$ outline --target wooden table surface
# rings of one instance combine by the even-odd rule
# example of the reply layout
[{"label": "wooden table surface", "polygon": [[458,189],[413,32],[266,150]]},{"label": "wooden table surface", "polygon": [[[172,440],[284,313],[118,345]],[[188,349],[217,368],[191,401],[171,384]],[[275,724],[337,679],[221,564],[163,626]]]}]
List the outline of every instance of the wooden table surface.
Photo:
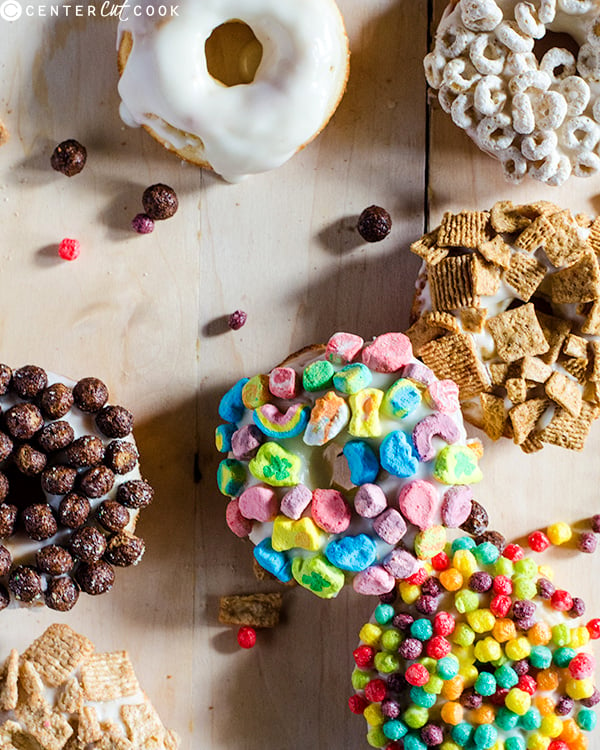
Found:
[{"label": "wooden table surface", "polygon": [[[12,24],[0,20],[0,116],[10,132],[10,141],[0,149],[0,359],[14,367],[31,362],[77,379],[92,374],[106,380],[113,398],[134,411],[143,471],[156,489],[156,502],[143,516],[137,530],[147,541],[147,554],[139,568],[120,571],[114,591],[98,599],[84,596],[73,612],[61,615],[45,609],[4,611],[0,616],[0,655],[25,645],[53,621],[64,621],[93,638],[100,649],[129,649],[142,683],[167,724],[181,733],[183,749],[242,750],[366,749],[364,720],[349,713],[351,655],[359,630],[375,603],[346,591],[334,601],[321,601],[304,590],[287,590],[282,625],[261,635],[252,651],[238,649],[234,631],[216,622],[219,595],[275,588],[252,577],[250,547],[233,536],[224,523],[225,500],[217,491],[214,476],[219,458],[213,444],[218,398],[239,377],[269,370],[288,353],[344,329],[366,336],[406,328],[418,262],[407,247],[448,209],[487,208],[500,197],[523,201],[545,198],[590,215],[600,210],[600,179],[572,180],[559,190],[528,181],[515,189],[504,182],[498,164],[481,154],[433,101],[429,110],[422,61],[444,0],[340,0],[353,52],[348,90],[333,120],[319,138],[280,169],[232,186],[171,156],[145,134],[125,127],[119,120],[115,55],[116,20],[109,18],[23,16]],[[556,520],[579,521],[598,511],[600,427],[596,426],[582,455],[551,448],[527,457],[508,441],[492,445],[485,437],[484,480],[476,495],[490,510],[493,526],[514,538]],[[141,208],[142,189],[159,180],[175,187],[180,199],[179,213],[148,236],[134,235],[128,223]],[[554,559],[558,579],[587,601],[589,612],[600,612],[600,592],[591,579],[600,559],[563,549]],[[88,148],[88,165],[79,176],[69,179],[49,169],[49,157],[56,143],[74,136]],[[365,245],[355,230],[358,213],[373,202],[387,208],[393,217],[393,232],[380,244]],[[55,246],[65,235],[80,238],[83,252],[74,264],[59,260]],[[248,311],[248,322],[238,333],[227,330],[225,317],[237,307]]]}]

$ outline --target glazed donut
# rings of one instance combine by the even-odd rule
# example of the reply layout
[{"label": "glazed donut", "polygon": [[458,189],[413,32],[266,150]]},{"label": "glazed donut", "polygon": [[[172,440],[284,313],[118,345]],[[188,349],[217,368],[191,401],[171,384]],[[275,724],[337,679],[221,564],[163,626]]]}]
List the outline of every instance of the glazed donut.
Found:
[{"label": "glazed donut", "polygon": [[[143,0],[141,13],[120,22],[118,36],[119,91],[122,101],[120,111],[122,119],[130,126],[142,126],[154,137],[185,160],[212,169],[229,181],[236,181],[247,175],[266,171],[281,165],[316,136],[327,123],[343,95],[348,74],[348,42],[342,17],[333,0],[207,0],[183,0],[177,7],[177,15],[166,18],[147,14],[154,6],[153,0]],[[205,44],[214,30],[230,22],[246,23],[256,37],[240,53],[239,65],[244,69],[245,83],[226,86],[209,72]],[[252,67],[251,56],[259,54],[263,53],[253,79],[245,68]]]},{"label": "glazed donut", "polygon": [[230,455],[219,464],[218,487],[230,499],[226,513],[227,523],[235,535],[252,539],[256,561],[280,581],[294,581],[323,598],[335,597],[348,580],[359,594],[380,594],[393,589],[396,579],[410,575],[418,566],[418,560],[428,559],[444,547],[447,527],[459,526],[483,534],[487,524],[487,513],[474,499],[470,484],[481,480],[478,458],[480,443],[467,441],[453,381],[438,381],[427,367],[413,358],[409,339],[402,333],[387,333],[366,344],[358,335],[337,332],[325,346],[306,348],[266,374],[240,379],[223,398],[218,412],[225,423],[216,428],[217,449]]},{"label": "glazed donut", "polygon": [[98,378],[84,378],[76,383],[31,364],[12,371],[7,365],[0,365],[0,405],[2,412],[0,441],[0,609],[7,607],[12,600],[14,604],[44,604],[61,612],[71,609],[77,601],[80,590],[93,596],[111,590],[115,577],[114,568],[138,564],[146,546],[134,533],[139,511],[151,502],[154,490],[140,475],[137,448],[131,432],[133,421],[131,413],[121,406],[107,405],[108,389]]},{"label": "glazed donut", "polygon": [[399,584],[399,596],[382,597],[371,621],[360,629],[360,645],[354,652],[355,668],[351,679],[355,692],[348,702],[353,713],[362,714],[368,723],[367,741],[372,748],[423,750],[432,747],[520,750],[545,747],[549,750],[584,750],[587,746],[586,733],[596,726],[596,715],[592,708],[600,702],[600,694],[594,683],[595,660],[588,646],[591,637],[598,638],[599,619],[583,624],[584,603],[540,574],[534,559],[526,558],[518,545],[507,545],[503,552],[490,543],[476,544],[470,537],[457,538],[429,572],[423,567],[418,582]]},{"label": "glazed donut", "polygon": [[[600,171],[600,3],[594,0],[455,0],[447,7],[437,31],[433,51],[426,56],[424,63],[428,83],[437,93],[441,106],[481,149],[500,161],[505,175],[511,182],[518,182],[526,175],[551,185],[561,185],[571,174],[585,178]],[[534,45],[550,32],[569,34],[579,47],[577,56],[563,47],[553,46],[537,59]]]},{"label": "glazed donut", "polygon": [[440,225],[410,247],[425,261],[419,276],[413,311],[414,324],[408,332],[416,353],[440,377],[452,377],[458,382],[465,419],[484,429],[493,440],[508,435],[526,452],[538,451],[547,443],[581,451],[591,425],[600,412],[600,271],[596,254],[600,246],[600,221],[577,216],[546,201],[516,207],[509,201],[499,201],[488,211],[446,212]]}]

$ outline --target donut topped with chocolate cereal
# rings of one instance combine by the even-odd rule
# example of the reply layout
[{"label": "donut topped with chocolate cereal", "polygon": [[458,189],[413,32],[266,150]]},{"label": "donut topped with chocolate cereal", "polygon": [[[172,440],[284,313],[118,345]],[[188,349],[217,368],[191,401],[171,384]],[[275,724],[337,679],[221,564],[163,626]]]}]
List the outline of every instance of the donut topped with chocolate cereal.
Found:
[{"label": "donut topped with chocolate cereal", "polygon": [[123,567],[138,564],[145,550],[145,542],[134,534],[139,511],[153,500],[153,489],[140,475],[138,450],[132,435],[133,416],[126,408],[110,403],[108,388],[99,378],[87,377],[75,382],[30,365],[13,370],[4,364],[0,367],[0,610],[12,605],[43,604],[54,610],[67,611],[75,605],[81,592],[96,595],[110,591],[115,579],[114,566]]}]

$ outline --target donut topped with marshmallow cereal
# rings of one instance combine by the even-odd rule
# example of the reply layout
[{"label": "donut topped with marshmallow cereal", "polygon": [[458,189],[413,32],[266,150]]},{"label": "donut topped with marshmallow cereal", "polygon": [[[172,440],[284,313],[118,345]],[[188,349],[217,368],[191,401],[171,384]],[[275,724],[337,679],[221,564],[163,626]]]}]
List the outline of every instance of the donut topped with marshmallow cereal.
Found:
[{"label": "donut topped with marshmallow cereal", "polygon": [[428,748],[484,750],[586,750],[588,733],[595,728],[598,719],[593,709],[600,701],[600,694],[594,682],[595,663],[589,640],[600,637],[600,619],[582,620],[586,608],[582,600],[555,586],[550,569],[539,567],[514,543],[501,550],[487,542],[477,544],[468,536],[456,540],[423,569],[419,585],[401,583],[394,595],[387,595],[375,609],[374,617],[360,629],[360,644],[353,653],[355,666],[352,676],[354,693],[348,701],[352,713],[362,714],[368,723],[367,742],[371,747],[389,750],[424,750]]},{"label": "donut topped with marshmallow cereal", "polygon": [[226,512],[227,525],[238,537],[249,537],[254,544],[254,558],[267,571],[283,582],[294,580],[321,598],[334,598],[349,580],[361,594],[378,595],[392,591],[397,580],[410,577],[421,565],[444,549],[448,528],[462,527],[472,533],[484,533],[488,514],[474,499],[470,485],[483,478],[478,465],[481,443],[467,440],[458,401],[458,388],[452,380],[438,380],[428,368],[414,358],[409,338],[401,333],[386,333],[367,343],[356,334],[335,333],[325,346],[311,346],[293,355],[270,372],[239,380],[222,398],[218,413],[224,421],[216,430],[217,450],[229,454],[218,466],[218,487],[230,499]]},{"label": "donut topped with marshmallow cereal", "polygon": [[518,182],[527,175],[550,185],[560,185],[571,175],[587,177],[600,172],[600,101],[598,97],[598,82],[600,78],[600,4],[593,0],[537,0],[530,2],[515,0],[451,0],[439,25],[433,49],[424,62],[427,81],[437,91],[441,106],[481,149],[500,161],[508,181]]}]

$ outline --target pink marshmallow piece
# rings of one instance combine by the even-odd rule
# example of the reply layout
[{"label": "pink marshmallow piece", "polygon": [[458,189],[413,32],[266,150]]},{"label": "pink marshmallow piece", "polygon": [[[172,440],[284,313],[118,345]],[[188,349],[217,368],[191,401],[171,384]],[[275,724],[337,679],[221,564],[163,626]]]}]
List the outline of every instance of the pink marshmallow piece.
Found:
[{"label": "pink marshmallow piece", "polygon": [[403,377],[407,378],[424,385],[429,385],[432,383],[438,381],[433,371],[421,362],[416,361],[408,364],[403,371]]},{"label": "pink marshmallow piece", "polygon": [[404,579],[409,577],[418,569],[418,561],[411,553],[406,550],[400,549],[395,549],[384,560],[383,565],[386,571],[396,579]]},{"label": "pink marshmallow piece", "polygon": [[238,499],[234,497],[228,504],[226,508],[226,522],[230,530],[237,536],[241,538],[248,536],[253,529],[253,522],[243,517],[240,511]]},{"label": "pink marshmallow piece", "polygon": [[435,457],[436,453],[432,441],[435,436],[438,436],[449,444],[456,443],[460,437],[460,432],[455,422],[448,415],[441,413],[437,413],[426,417],[416,424],[412,435],[414,445],[420,458],[424,462],[430,461]]},{"label": "pink marshmallow piece", "polygon": [[458,528],[465,522],[471,513],[473,496],[471,488],[467,485],[462,486],[452,486],[444,494],[441,506],[441,513],[442,523],[449,528]]},{"label": "pink marshmallow piece", "polygon": [[232,453],[237,460],[249,460],[254,457],[264,438],[263,434],[256,425],[245,425],[239,429],[232,435],[231,444]]},{"label": "pink marshmallow piece", "polygon": [[366,518],[374,518],[383,512],[387,506],[387,499],[383,491],[378,485],[367,483],[360,486],[354,498],[354,507],[359,516]]},{"label": "pink marshmallow piece", "polygon": [[404,486],[400,492],[398,501],[400,510],[403,515],[408,521],[422,530],[429,528],[434,524],[435,515],[439,505],[439,500],[436,488],[429,482],[425,480],[415,480]]},{"label": "pink marshmallow piece", "polygon": [[337,332],[329,340],[327,344],[325,353],[326,359],[333,363],[340,364],[346,364],[352,361],[356,356],[364,344],[364,340],[359,335],[341,332]]},{"label": "pink marshmallow piece", "polygon": [[339,491],[331,489],[317,489],[313,491],[311,511],[312,517],[316,525],[328,533],[341,533],[347,529],[351,520],[351,511],[343,496]]},{"label": "pink marshmallow piece", "polygon": [[364,348],[362,352],[362,362],[375,372],[390,373],[395,372],[411,362],[412,358],[412,346],[409,338],[405,335],[401,333],[387,333],[378,337]]},{"label": "pink marshmallow piece", "polygon": [[407,532],[407,527],[404,519],[398,511],[392,508],[387,509],[373,520],[373,529],[382,540],[389,544],[397,544]]},{"label": "pink marshmallow piece", "polygon": [[283,399],[290,399],[294,398],[297,392],[297,375],[294,369],[289,367],[276,367],[271,372],[269,376],[269,390],[273,396]]},{"label": "pink marshmallow piece", "polygon": [[240,512],[247,519],[253,519],[262,522],[266,522],[272,520],[277,516],[279,505],[277,496],[272,488],[256,485],[250,487],[243,492],[238,499]]},{"label": "pink marshmallow piece", "polygon": [[435,381],[429,384],[425,395],[427,400],[432,407],[445,414],[450,414],[455,412],[460,409],[458,385],[453,380],[443,380]]},{"label": "pink marshmallow piece", "polygon": [[357,593],[370,596],[376,596],[388,593],[395,587],[395,579],[381,566],[375,565],[357,573],[353,580],[353,588]]},{"label": "pink marshmallow piece", "polygon": [[292,519],[297,520],[301,518],[302,514],[312,500],[312,492],[305,486],[301,484],[295,486],[284,495],[281,501],[280,509],[281,513]]}]

